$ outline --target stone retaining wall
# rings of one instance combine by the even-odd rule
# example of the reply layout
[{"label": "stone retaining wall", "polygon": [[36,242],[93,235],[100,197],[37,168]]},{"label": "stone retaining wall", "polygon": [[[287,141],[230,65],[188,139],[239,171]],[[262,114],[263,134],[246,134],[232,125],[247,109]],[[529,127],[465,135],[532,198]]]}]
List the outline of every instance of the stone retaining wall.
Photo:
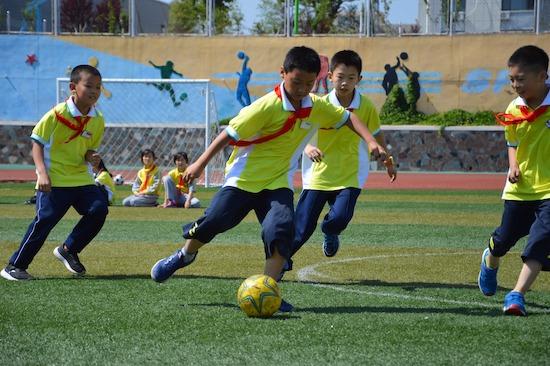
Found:
[{"label": "stone retaining wall", "polygon": [[[452,127],[444,129],[427,126],[384,126],[383,130],[387,141],[401,171],[442,171],[465,172],[503,172],[508,168],[507,153],[502,127]],[[33,126],[0,125],[0,164],[32,165],[30,134]],[[137,159],[126,147],[140,143],[142,136],[155,136],[154,140],[159,144],[172,138],[175,133],[182,136],[191,132],[182,129],[140,128],[127,128],[126,133],[128,137],[124,143],[120,143],[119,149],[111,149],[110,153],[103,156],[108,166],[135,165]],[[160,154],[159,165],[172,165],[170,161],[172,150],[186,150],[193,161],[201,154],[201,146],[204,139],[204,129],[194,129],[190,145],[171,149],[169,154]],[[121,128],[106,128],[106,136]]]}]

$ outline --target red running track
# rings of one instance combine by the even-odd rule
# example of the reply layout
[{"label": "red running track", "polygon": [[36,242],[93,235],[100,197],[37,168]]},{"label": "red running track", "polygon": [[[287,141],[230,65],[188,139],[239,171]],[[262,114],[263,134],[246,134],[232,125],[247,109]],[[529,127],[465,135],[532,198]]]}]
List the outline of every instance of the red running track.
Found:
[{"label": "red running track", "polygon": [[[366,187],[372,189],[422,189],[431,190],[435,189],[474,190],[499,190],[503,188],[506,177],[506,173],[434,173],[400,172],[397,179],[394,183],[390,183],[386,173],[380,172],[371,172]],[[21,182],[34,181],[36,178],[34,170],[0,170],[0,182]],[[295,187],[301,187],[301,178],[300,174],[296,174],[295,181]],[[115,175],[119,172],[113,172]]]}]

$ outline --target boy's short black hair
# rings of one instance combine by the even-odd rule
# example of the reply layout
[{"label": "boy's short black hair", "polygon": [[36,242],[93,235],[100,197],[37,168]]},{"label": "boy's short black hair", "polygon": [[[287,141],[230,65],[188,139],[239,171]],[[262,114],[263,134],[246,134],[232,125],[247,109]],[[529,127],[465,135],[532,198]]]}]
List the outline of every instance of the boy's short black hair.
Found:
[{"label": "boy's short black hair", "polygon": [[145,150],[141,151],[140,157],[142,162],[143,162],[143,159],[144,155],[149,154],[151,154],[153,157],[153,159],[156,159],[156,156],[153,150],[151,149],[143,149]]},{"label": "boy's short black hair", "polygon": [[342,64],[349,67],[350,66],[355,67],[357,70],[359,75],[361,75],[362,69],[362,61],[360,56],[355,51],[351,50],[342,50],[333,55],[331,59],[330,66],[330,70],[332,73],[337,66]]},{"label": "boy's short black hair", "polygon": [[183,152],[177,152],[173,157],[173,161],[175,164],[176,160],[184,159],[187,164],[189,162],[187,153]]},{"label": "boy's short black hair", "polygon": [[532,70],[533,71],[538,72],[542,71],[547,72],[549,64],[549,57],[547,53],[542,49],[536,46],[532,45],[528,45],[519,48],[511,55],[508,61],[508,67],[516,66],[518,65]]},{"label": "boy's short black hair", "polygon": [[71,72],[70,79],[71,82],[75,84],[79,82],[81,78],[81,74],[85,72],[98,77],[101,78],[101,75],[99,71],[94,67],[90,65],[86,65],[82,64],[84,65],[79,65],[73,68]]},{"label": "boy's short black hair", "polygon": [[317,52],[310,48],[303,46],[298,46],[290,49],[286,55],[284,60],[283,67],[284,71],[288,73],[296,69],[312,73],[319,74],[321,67],[321,63],[320,58]]}]

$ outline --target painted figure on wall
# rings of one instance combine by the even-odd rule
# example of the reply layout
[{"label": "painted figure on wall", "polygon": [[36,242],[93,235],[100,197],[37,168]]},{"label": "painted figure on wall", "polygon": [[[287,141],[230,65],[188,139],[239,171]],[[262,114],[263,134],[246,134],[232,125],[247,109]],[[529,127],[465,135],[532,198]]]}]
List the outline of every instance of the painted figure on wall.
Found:
[{"label": "painted figure on wall", "polygon": [[392,89],[395,84],[396,86],[399,82],[396,70],[401,64],[399,57],[396,57],[397,61],[397,63],[393,66],[389,65],[391,64],[385,64],[384,68],[386,72],[383,79],[382,83],[382,87],[384,88],[386,95],[388,95]]},{"label": "painted figure on wall", "polygon": [[[151,84],[161,91],[168,91],[173,104],[176,107],[180,105],[181,101],[185,101],[187,98],[187,93],[182,93],[179,97],[179,102],[176,98],[176,94],[171,84],[167,83],[153,83]],[[154,64],[151,60],[147,61],[155,68],[160,70],[162,80],[163,79],[170,79],[173,73],[183,78],[182,74],[174,70],[174,65],[172,61],[168,60],[165,65],[161,66]]]},{"label": "painted figure on wall", "polygon": [[408,105],[411,112],[416,112],[416,104],[420,97],[421,88],[419,81],[419,73],[411,71],[405,64],[405,61],[408,60],[408,55],[405,51],[400,54],[400,57],[403,62],[401,63],[400,68],[406,75],[408,79],[407,87],[406,100]]},{"label": "painted figure on wall", "polygon": [[324,89],[324,94],[328,94],[329,90],[328,89],[327,81],[329,69],[329,58],[325,55],[319,55],[319,56],[321,63],[321,68],[316,80],[314,86],[312,90],[313,93],[318,93],[320,88],[321,83]]},{"label": "painted figure on wall", "polygon": [[252,69],[248,67],[249,56],[242,51],[238,51],[237,56],[239,59],[243,60],[241,72],[237,72],[237,75],[239,75],[239,78],[236,91],[236,98],[239,103],[244,107],[245,107],[251,104],[250,96],[247,85],[250,80],[252,73]]}]

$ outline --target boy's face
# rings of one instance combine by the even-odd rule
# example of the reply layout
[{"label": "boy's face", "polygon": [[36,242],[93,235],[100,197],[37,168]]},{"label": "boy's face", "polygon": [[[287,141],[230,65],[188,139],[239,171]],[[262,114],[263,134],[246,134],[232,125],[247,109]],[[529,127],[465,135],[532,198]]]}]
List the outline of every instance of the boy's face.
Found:
[{"label": "boy's face", "polygon": [[528,99],[540,97],[539,93],[541,90],[545,90],[545,84],[547,73],[543,71],[535,71],[520,65],[514,65],[509,68],[509,78],[512,87],[517,94],[524,99]]},{"label": "boy's face", "polygon": [[355,88],[361,79],[361,77],[358,72],[357,68],[353,66],[349,66],[342,64],[338,64],[332,72],[329,72],[328,76],[331,81],[336,92],[337,96],[352,96]]},{"label": "boy's face", "polygon": [[80,76],[80,80],[76,84],[71,82],[70,87],[72,94],[74,98],[74,102],[78,105],[86,107],[90,107],[94,105],[97,101],[101,93],[101,79],[99,76],[93,75],[87,72],[81,72]]},{"label": "boy's face", "polygon": [[154,162],[154,158],[152,154],[151,153],[147,153],[142,156],[142,162],[145,167],[150,167]]},{"label": "boy's face", "polygon": [[180,159],[176,159],[175,162],[176,166],[179,171],[183,171],[187,168],[188,164],[183,158],[178,158]]},{"label": "boy's face", "polygon": [[314,86],[317,75],[316,73],[304,71],[296,68],[291,71],[287,72],[281,67],[281,75],[284,81],[284,88],[288,97],[294,103],[299,103],[302,99],[308,95]]}]

